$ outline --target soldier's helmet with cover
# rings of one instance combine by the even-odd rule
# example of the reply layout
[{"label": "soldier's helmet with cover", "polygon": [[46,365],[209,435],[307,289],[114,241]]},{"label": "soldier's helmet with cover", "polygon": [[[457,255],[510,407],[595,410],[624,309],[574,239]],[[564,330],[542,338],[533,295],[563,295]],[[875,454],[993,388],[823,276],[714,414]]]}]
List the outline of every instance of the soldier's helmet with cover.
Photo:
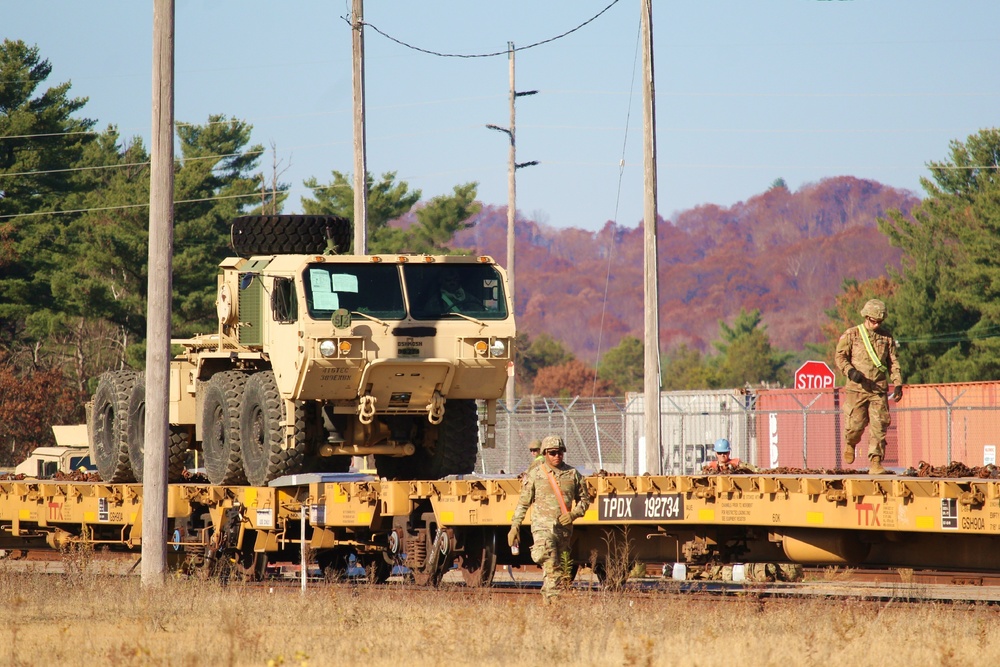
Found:
[{"label": "soldier's helmet with cover", "polygon": [[565,452],[566,448],[565,444],[561,436],[555,435],[549,435],[544,438],[541,443],[542,451],[553,449],[557,449]]},{"label": "soldier's helmet with cover", "polygon": [[721,438],[714,442],[713,451],[716,453],[730,453],[731,449],[730,442],[726,438]]},{"label": "soldier's helmet with cover", "polygon": [[861,316],[880,322],[885,319],[887,310],[884,302],[878,299],[871,299],[864,305],[860,312]]},{"label": "soldier's helmet with cover", "polygon": [[537,439],[534,439],[530,441],[528,448],[530,452],[539,452],[541,448],[541,440]]}]

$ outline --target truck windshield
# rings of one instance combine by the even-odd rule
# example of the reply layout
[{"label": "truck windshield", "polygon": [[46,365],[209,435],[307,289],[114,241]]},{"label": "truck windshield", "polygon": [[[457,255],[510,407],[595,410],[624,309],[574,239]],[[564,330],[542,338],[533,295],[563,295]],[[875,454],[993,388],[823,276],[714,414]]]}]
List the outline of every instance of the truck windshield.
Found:
[{"label": "truck windshield", "polygon": [[310,316],[315,319],[329,319],[334,311],[341,308],[370,315],[385,320],[402,320],[406,315],[397,266],[393,264],[369,263],[349,264],[331,263],[319,265],[310,265],[304,273],[305,292],[307,305]]},{"label": "truck windshield", "polygon": [[436,320],[453,316],[457,313],[483,320],[502,320],[507,318],[506,301],[503,289],[503,281],[495,268],[488,264],[414,264],[403,264],[403,272],[412,318],[420,320]]}]

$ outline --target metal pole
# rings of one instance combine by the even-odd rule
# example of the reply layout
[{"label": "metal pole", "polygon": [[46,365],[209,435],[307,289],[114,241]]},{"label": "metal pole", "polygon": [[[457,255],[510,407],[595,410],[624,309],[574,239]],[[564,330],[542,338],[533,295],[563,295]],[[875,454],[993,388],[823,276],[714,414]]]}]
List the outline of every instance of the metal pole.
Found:
[{"label": "metal pole", "polygon": [[596,405],[592,403],[592,407],[594,419],[595,435],[598,460],[598,466],[599,470],[603,470],[603,462],[600,438],[600,431],[597,416]]},{"label": "metal pole", "polygon": [[660,451],[660,379],[658,311],[657,222],[657,185],[656,168],[655,113],[651,0],[641,0],[641,25],[643,52],[643,109],[644,155],[644,327],[645,334],[644,361],[645,427],[646,452],[645,473],[662,474],[662,459]]},{"label": "metal pole", "polygon": [[307,587],[307,573],[308,569],[307,556],[306,533],[306,504],[304,501],[300,508],[300,560],[301,566],[300,570],[301,584],[301,594],[305,594]]},{"label": "metal pole", "polygon": [[173,131],[174,121],[174,0],[154,0],[153,33],[152,112],[150,179],[146,376],[146,407],[144,431],[143,497],[141,559],[141,585],[145,588],[163,587],[166,569],[167,501],[167,466],[169,395],[169,365],[171,317],[174,171]]},{"label": "metal pole", "polygon": [[363,0],[352,0],[352,65],[354,128],[354,255],[363,255],[367,254],[367,176],[366,153],[365,97],[363,19]]}]

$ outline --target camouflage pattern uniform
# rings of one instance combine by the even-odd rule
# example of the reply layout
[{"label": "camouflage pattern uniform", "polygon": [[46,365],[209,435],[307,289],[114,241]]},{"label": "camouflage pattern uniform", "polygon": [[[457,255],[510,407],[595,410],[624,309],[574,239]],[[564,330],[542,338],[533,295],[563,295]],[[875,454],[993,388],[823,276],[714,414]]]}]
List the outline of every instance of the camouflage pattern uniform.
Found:
[{"label": "camouflage pattern uniform", "polygon": [[[842,334],[837,345],[835,358],[838,369],[847,377],[854,368],[864,376],[860,382],[848,379],[845,388],[844,410],[845,422],[845,443],[850,452],[845,452],[845,458],[853,458],[853,447],[860,441],[865,428],[869,426],[869,460],[880,467],[884,457],[886,433],[891,422],[887,395],[889,382],[898,387],[902,382],[896,352],[896,345],[890,333],[879,323],[878,327],[867,332],[876,356],[887,370],[881,371],[873,361],[867,350],[859,327],[853,327]],[[867,317],[873,312],[879,321],[885,317],[885,307],[881,301],[870,300],[860,313]]]},{"label": "camouflage pattern uniform", "polygon": [[[554,475],[572,520],[584,515],[591,501],[582,476],[575,468],[564,463],[554,467],[545,461],[531,467],[523,480],[519,501],[512,520],[512,529],[519,527],[532,504],[531,530],[533,541],[531,557],[543,570],[542,595],[547,602],[557,595],[564,583],[570,583],[562,567],[562,554],[569,554],[573,527],[560,524],[558,520],[563,511],[548,479],[548,470]],[[566,449],[559,436],[547,436],[542,442],[542,450],[559,448]]]}]

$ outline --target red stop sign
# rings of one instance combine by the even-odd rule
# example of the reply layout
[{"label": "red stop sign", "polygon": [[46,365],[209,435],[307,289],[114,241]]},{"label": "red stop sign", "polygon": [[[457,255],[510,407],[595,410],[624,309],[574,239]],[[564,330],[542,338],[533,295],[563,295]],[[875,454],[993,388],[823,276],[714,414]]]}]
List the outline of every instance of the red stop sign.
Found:
[{"label": "red stop sign", "polygon": [[826,363],[822,361],[807,361],[794,373],[794,388],[799,389],[828,388],[833,388],[835,381],[835,377],[834,373]]}]

